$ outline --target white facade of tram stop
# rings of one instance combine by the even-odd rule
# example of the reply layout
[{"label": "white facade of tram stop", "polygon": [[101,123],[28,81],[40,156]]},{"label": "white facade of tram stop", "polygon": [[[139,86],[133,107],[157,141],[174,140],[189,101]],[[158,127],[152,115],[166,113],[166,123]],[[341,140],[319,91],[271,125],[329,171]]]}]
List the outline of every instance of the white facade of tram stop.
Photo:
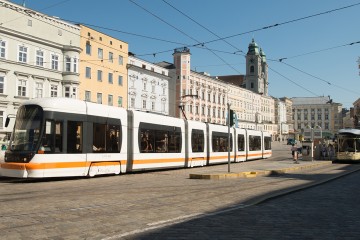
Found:
[{"label": "white facade of tram stop", "polygon": [[302,152],[303,160],[309,160],[313,161],[315,157],[315,159],[320,159],[321,153],[321,148],[320,148],[322,136],[322,129],[320,126],[316,126],[313,128],[308,125],[307,125],[304,130],[304,140],[302,143]]}]

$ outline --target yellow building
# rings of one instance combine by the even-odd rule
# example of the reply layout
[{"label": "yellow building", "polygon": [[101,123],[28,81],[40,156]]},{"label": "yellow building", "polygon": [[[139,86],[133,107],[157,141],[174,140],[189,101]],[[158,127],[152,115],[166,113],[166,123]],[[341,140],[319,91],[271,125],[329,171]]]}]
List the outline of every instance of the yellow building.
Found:
[{"label": "yellow building", "polygon": [[127,73],[128,51],[128,43],[122,41],[95,30],[83,25],[80,25],[81,28],[80,33],[80,45],[83,50],[80,54],[80,58],[79,71],[80,75],[79,98],[87,101],[96,102],[102,104],[127,108]]}]

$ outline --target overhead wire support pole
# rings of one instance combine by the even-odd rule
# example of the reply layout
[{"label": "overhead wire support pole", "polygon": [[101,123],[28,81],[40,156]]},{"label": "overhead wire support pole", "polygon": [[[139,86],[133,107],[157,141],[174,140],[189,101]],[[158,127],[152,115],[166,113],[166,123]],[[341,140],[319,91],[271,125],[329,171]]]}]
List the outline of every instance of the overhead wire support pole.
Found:
[{"label": "overhead wire support pole", "polygon": [[230,103],[227,103],[228,111],[228,171],[230,174],[230,116],[231,118],[230,113]]}]

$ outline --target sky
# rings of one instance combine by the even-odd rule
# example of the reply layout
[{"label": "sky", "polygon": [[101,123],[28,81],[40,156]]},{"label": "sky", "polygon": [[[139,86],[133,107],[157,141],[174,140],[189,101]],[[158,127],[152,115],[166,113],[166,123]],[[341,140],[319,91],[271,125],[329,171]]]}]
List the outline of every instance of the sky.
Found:
[{"label": "sky", "polygon": [[[81,23],[99,31],[128,43],[130,51],[139,58],[154,63],[164,61],[173,62],[172,50],[186,46],[191,50],[191,69],[198,72],[206,72],[213,76],[246,74],[245,55],[252,38],[266,54],[269,70],[269,95],[277,98],[284,97],[304,97],[329,96],[334,102],[343,104],[348,110],[360,96],[360,80],[358,64],[360,49],[360,32],[356,23],[360,23],[360,0],[270,0],[247,1],[243,0],[106,0],[99,1],[78,0],[25,0],[26,7],[74,23]],[[10,0],[14,3],[23,4],[24,0]]]}]

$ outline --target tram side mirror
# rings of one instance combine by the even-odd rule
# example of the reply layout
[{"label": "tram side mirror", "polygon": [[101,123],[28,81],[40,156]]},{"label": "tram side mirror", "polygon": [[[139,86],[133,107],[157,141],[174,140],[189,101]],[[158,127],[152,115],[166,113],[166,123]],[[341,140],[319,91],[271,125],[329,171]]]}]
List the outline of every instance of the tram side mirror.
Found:
[{"label": "tram side mirror", "polygon": [[8,127],[10,120],[9,116],[8,118],[7,116],[5,123],[5,127]]},{"label": "tram side mirror", "polygon": [[5,122],[5,127],[8,127],[10,121],[10,117],[14,118],[17,116],[14,114],[11,114],[7,115]]}]

